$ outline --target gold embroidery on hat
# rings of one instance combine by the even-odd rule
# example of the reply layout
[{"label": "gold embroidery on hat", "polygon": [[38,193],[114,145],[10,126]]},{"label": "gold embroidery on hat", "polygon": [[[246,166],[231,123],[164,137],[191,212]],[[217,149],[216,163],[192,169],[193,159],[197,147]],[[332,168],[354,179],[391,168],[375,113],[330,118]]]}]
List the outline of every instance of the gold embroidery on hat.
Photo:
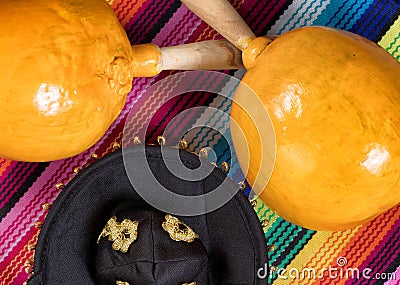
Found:
[{"label": "gold embroidery on hat", "polygon": [[122,146],[117,142],[115,141],[112,145],[113,150],[116,150],[120,148]]},{"label": "gold embroidery on hat", "polygon": [[55,186],[57,190],[63,189],[64,188],[64,184],[62,183],[57,183]]},{"label": "gold embroidery on hat", "polygon": [[208,154],[208,149],[206,148],[201,148],[198,155],[199,157],[207,160],[208,158],[209,152]]},{"label": "gold embroidery on hat", "polygon": [[28,274],[32,274],[33,272],[33,267],[34,261],[32,259],[28,259],[24,262],[25,272]]},{"label": "gold embroidery on hat", "polygon": [[118,281],[116,281],[116,285],[130,285],[128,282]]},{"label": "gold embroidery on hat", "polygon": [[265,219],[261,221],[261,225],[263,229],[267,228],[269,224],[269,221],[266,219]]},{"label": "gold embroidery on hat", "polygon": [[164,146],[166,144],[166,140],[164,136],[158,136],[157,138],[157,142],[160,146]]},{"label": "gold embroidery on hat", "polygon": [[184,283],[181,285],[196,285],[196,282],[192,282],[190,283]]},{"label": "gold embroidery on hat", "polygon": [[99,243],[100,239],[108,236],[108,240],[113,241],[112,248],[117,251],[124,253],[128,251],[130,245],[137,239],[137,235],[138,221],[133,222],[128,219],[124,219],[121,223],[117,222],[117,219],[114,215],[107,223],[98,238],[97,243]]},{"label": "gold embroidery on hat", "polygon": [[137,136],[135,136],[133,140],[133,142],[135,145],[139,145],[142,144],[142,143],[139,137]]},{"label": "gold embroidery on hat", "polygon": [[49,210],[51,208],[52,204],[48,203],[44,203],[43,205],[42,203],[42,209],[45,211]]},{"label": "gold embroidery on hat", "polygon": [[162,226],[164,230],[168,232],[172,240],[178,241],[193,242],[195,238],[199,237],[192,229],[185,224],[183,223],[177,218],[171,215],[167,214],[165,217],[166,221],[162,223]]},{"label": "gold embroidery on hat", "polygon": [[225,174],[229,172],[229,166],[228,162],[222,162],[221,165],[221,169]]},{"label": "gold embroidery on hat", "polygon": [[186,139],[181,139],[179,142],[179,149],[186,150],[188,149],[188,143]]},{"label": "gold embroidery on hat", "polygon": [[242,182],[241,180],[238,184],[240,188],[241,191],[242,189],[242,191],[246,189],[247,186],[244,180]]}]

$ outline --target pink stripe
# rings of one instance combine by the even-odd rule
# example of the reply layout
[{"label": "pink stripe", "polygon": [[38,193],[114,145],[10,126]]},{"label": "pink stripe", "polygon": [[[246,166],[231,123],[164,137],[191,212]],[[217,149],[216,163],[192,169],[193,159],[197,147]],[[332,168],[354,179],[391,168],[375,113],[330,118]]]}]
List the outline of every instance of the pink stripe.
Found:
[{"label": "pink stripe", "polygon": [[[17,168],[14,169],[14,171],[15,175],[18,171],[19,174],[13,177],[9,177],[12,178],[11,183],[7,184],[7,188],[11,191],[4,191],[0,197],[0,208],[4,207],[4,206],[12,197],[14,193],[16,193],[21,186],[35,169],[38,165],[30,164],[26,164],[20,163],[21,165]],[[8,178],[7,181],[8,183]]]},{"label": "pink stripe", "polygon": [[24,269],[25,269],[24,262],[28,259],[32,259],[34,253],[33,251],[29,251],[25,248],[27,244],[35,242],[37,240],[33,237],[37,235],[37,229],[33,228],[25,235],[15,247],[12,253],[3,260],[5,261],[0,263],[0,275],[3,274],[0,284],[22,284],[26,280],[28,276]]},{"label": "pink stripe", "polygon": [[38,215],[41,215],[42,210],[41,205],[47,202],[52,202],[60,191],[56,189],[55,185],[60,182],[66,183],[73,174],[73,168],[80,165],[87,153],[69,159],[52,162],[46,170],[11,210],[5,218],[1,221],[0,226],[3,230],[0,236],[0,244],[2,244],[2,248],[0,250],[0,262],[4,257],[5,251],[10,251],[20,239],[30,226],[31,228]]}]

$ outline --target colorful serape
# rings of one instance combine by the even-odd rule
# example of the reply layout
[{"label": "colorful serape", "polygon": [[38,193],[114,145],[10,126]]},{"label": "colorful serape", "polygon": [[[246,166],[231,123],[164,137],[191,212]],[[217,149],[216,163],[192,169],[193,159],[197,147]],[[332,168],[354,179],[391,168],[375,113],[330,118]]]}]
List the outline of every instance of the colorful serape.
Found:
[{"label": "colorful serape", "polygon": [[[135,79],[124,110],[100,141],[89,150],[75,157],[49,163],[26,163],[0,159],[0,285],[23,284],[28,277],[34,252],[30,249],[37,239],[38,230],[46,215],[48,203],[52,203],[67,182],[82,168],[121,145],[122,133],[127,116],[133,108],[137,117],[131,122],[133,128],[140,128],[150,121],[147,137],[149,142],[154,141],[176,115],[190,108],[201,106],[213,107],[227,113],[231,103],[227,98],[203,92],[193,92],[188,96],[182,96],[161,105],[163,95],[169,92],[172,86],[161,86],[157,96],[153,98],[146,97],[146,91],[151,85],[176,72],[164,72],[157,77]],[[271,273],[269,277],[269,284],[382,284],[391,285],[400,284],[400,205],[361,227],[341,232],[317,232],[305,229],[284,221],[258,199],[255,208],[260,220],[264,221],[266,242],[271,245],[270,258]],[[400,2],[396,0],[349,0],[345,1],[323,0],[284,1],[280,0],[235,0],[230,1],[257,35],[277,35],[298,27],[308,25],[326,25],[351,31],[375,41],[393,55],[396,59],[400,61]],[[191,13],[177,0],[114,0],[112,5],[132,44],[153,43],[164,46],[221,38],[216,32]],[[189,143],[189,149],[195,152],[206,146],[214,149],[217,165],[227,160],[231,166],[229,176],[238,182],[244,178],[234,154],[230,149],[229,124],[227,117],[223,117],[214,109],[208,108],[188,113],[173,123],[175,129],[190,129],[194,125],[204,124],[210,128],[195,128],[185,136]],[[205,76],[198,78],[201,83],[221,90],[235,83],[222,78]],[[240,71],[224,72],[239,78],[244,74]]]}]

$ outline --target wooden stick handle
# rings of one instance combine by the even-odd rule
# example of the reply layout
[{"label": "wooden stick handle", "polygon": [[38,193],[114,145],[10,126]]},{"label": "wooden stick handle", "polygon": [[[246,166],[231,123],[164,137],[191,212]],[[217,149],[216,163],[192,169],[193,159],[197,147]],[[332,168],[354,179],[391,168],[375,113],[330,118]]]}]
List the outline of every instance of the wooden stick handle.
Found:
[{"label": "wooden stick handle", "polygon": [[255,39],[255,35],[230,3],[226,0],[180,0],[189,9],[217,31],[225,38],[232,43],[242,51],[247,47],[251,40]]},{"label": "wooden stick handle", "polygon": [[226,40],[212,40],[208,41],[198,42],[170,47],[165,47],[161,48],[162,62],[162,70],[222,70],[243,68],[241,56],[241,51],[239,50]]},{"label": "wooden stick handle", "polygon": [[243,68],[242,57],[241,51],[226,40],[210,40],[208,41],[199,42],[169,47],[164,47],[160,48],[153,44],[145,44],[132,46],[134,58],[132,65],[133,77],[151,77],[156,75],[163,70],[222,70]]}]

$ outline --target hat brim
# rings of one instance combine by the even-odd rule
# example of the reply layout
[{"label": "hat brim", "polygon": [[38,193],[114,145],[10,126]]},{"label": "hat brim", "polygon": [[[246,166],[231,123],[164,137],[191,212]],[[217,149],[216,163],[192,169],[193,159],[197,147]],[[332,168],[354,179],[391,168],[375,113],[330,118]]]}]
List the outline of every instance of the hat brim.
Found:
[{"label": "hat brim", "polygon": [[[96,241],[106,221],[116,209],[140,208],[158,211],[142,199],[130,182],[125,169],[123,159],[136,160],[143,148],[133,147],[124,149],[124,158],[121,151],[116,151],[100,159],[82,171],[63,189],[49,212],[41,229],[35,251],[34,273],[27,284],[33,285],[44,284],[48,285],[55,284],[96,284],[95,263]],[[267,244],[259,220],[246,197],[239,191],[234,197],[221,207],[203,215],[179,217],[197,232],[209,255],[209,277],[208,284],[265,284],[266,280],[257,279],[258,268],[265,268],[267,261]],[[177,150],[157,147],[146,147],[146,158],[151,168],[157,169],[155,174],[160,182],[175,186],[177,193],[188,195],[200,195],[218,187],[226,178],[225,174],[218,168],[213,169],[210,175],[200,181],[192,182],[184,181],[172,175],[163,162],[163,155]],[[200,165],[199,159],[196,155],[180,150],[180,160],[175,163],[183,163],[187,168],[195,169]],[[230,181],[226,185],[228,191],[236,191],[237,185]]]}]

